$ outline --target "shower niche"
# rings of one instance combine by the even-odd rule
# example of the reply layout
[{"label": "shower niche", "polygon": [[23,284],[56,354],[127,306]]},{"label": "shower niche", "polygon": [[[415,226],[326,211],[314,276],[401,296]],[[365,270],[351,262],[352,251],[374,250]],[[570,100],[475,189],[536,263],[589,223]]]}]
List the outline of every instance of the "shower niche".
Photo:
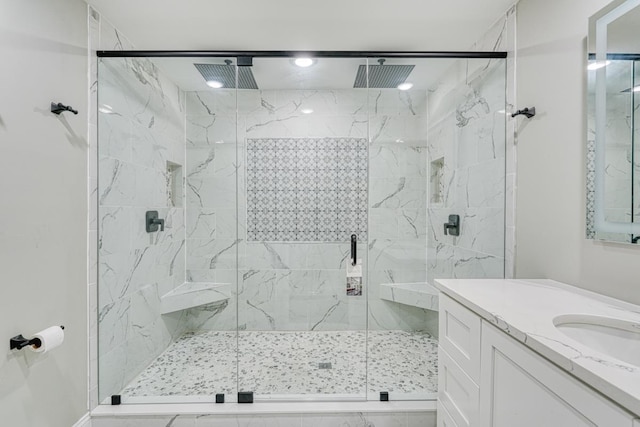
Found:
[{"label": "shower niche", "polygon": [[[437,389],[437,293],[430,284],[437,277],[502,277],[504,269],[504,113],[504,54],[489,58],[407,56],[313,55],[300,67],[295,56],[256,55],[244,64],[215,52],[203,57],[172,56],[128,57],[111,52],[99,58],[98,103],[111,106],[99,114],[98,187],[99,235],[98,309],[99,399],[120,395],[122,403],[211,402],[224,393],[226,402],[235,402],[239,391],[253,392],[254,401],[337,400],[435,400]],[[347,269],[353,249],[362,261],[362,297],[346,296]],[[460,212],[469,231],[454,241],[443,234],[442,225],[451,211]],[[156,211],[167,227],[149,238],[140,219],[148,209]],[[351,247],[350,235],[358,235],[356,247]],[[470,112],[468,105],[483,105]]]}]

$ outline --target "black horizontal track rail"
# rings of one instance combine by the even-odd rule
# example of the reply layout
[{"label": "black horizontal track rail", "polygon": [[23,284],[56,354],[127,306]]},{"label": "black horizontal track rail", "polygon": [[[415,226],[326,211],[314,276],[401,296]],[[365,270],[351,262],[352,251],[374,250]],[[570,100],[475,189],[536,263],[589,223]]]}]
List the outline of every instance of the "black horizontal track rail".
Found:
[{"label": "black horizontal track rail", "polygon": [[[640,54],[638,53],[607,53],[606,58],[612,60],[639,60],[640,58]],[[596,54],[594,53],[590,53],[589,52],[588,57],[590,60],[594,60],[596,58]]]},{"label": "black horizontal track rail", "polygon": [[460,51],[377,51],[167,51],[145,50],[126,50],[116,51],[100,50],[96,52],[98,57],[203,57],[242,57],[267,58],[308,56],[318,58],[363,58],[374,57],[397,58],[435,58],[468,59],[498,59],[507,57],[507,52],[482,52]]}]

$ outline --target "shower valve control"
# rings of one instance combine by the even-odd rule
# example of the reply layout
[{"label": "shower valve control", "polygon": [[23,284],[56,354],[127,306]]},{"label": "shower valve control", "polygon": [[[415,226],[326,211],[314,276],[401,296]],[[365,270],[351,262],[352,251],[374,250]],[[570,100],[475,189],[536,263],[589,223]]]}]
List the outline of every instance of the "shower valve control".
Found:
[{"label": "shower valve control", "polygon": [[459,215],[452,214],[454,215],[449,215],[447,223],[444,223],[444,235],[459,236],[460,234],[460,219]]},{"label": "shower valve control", "polygon": [[159,228],[160,231],[164,231],[165,225],[165,219],[158,219],[158,211],[146,211],[146,231],[150,233],[158,231]]}]

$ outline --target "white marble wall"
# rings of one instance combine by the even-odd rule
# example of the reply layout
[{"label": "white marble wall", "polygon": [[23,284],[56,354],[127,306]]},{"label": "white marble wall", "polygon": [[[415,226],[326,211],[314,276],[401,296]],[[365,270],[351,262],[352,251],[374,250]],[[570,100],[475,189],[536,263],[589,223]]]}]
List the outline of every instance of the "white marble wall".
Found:
[{"label": "white marble wall", "polygon": [[262,426],[267,427],[332,427],[336,426],[351,427],[436,427],[436,412],[432,412],[392,413],[356,413],[314,414],[264,415],[257,417],[253,415],[179,415],[148,417],[128,417],[124,418],[108,417],[99,417],[92,420],[92,427],[127,427],[131,426],[144,427],[223,427],[231,426],[244,427]]},{"label": "white marble wall", "polygon": [[[452,277],[505,277],[505,254],[512,256],[511,250],[505,251],[505,195],[512,197],[515,174],[506,173],[515,157],[508,147],[505,132],[505,110],[509,110],[505,102],[505,60],[499,59],[488,60],[471,59],[457,62],[429,94],[428,164],[433,167],[436,160],[443,163],[439,198],[428,206],[428,280]],[[479,50],[502,50],[510,23],[510,13],[503,22],[499,22],[475,48]],[[451,214],[460,215],[460,236],[444,235],[443,225]],[[507,226],[512,226],[514,198],[507,201]],[[509,234],[507,245],[510,250],[514,235]],[[430,198],[435,192],[430,188]],[[510,157],[505,160],[506,152]]]},{"label": "white marble wall", "polygon": [[[423,124],[426,99],[424,92],[400,93],[396,90],[372,91],[358,89],[325,91],[238,91],[238,127],[235,121],[235,91],[225,90],[191,93],[187,97],[187,262],[188,276],[194,280],[234,281],[234,267],[239,266],[238,325],[249,330],[321,330],[364,329],[366,324],[365,297],[347,297],[345,293],[345,262],[349,255],[349,243],[271,243],[246,241],[246,206],[244,179],[244,142],[246,138],[367,137],[370,117],[372,135],[370,175],[370,231],[371,235],[370,256],[366,257],[366,243],[359,244],[359,252],[373,267],[371,276],[364,280],[377,304],[373,309],[383,327],[403,329],[416,326],[419,314],[402,316],[396,304],[380,301],[377,297],[377,284],[393,279],[424,281],[425,271],[424,253],[425,204],[424,177],[425,141]],[[230,301],[227,309],[214,311],[190,310],[194,328],[235,329],[235,301]],[[313,108],[313,114],[305,115],[300,111],[305,108]],[[235,226],[236,214],[239,219],[237,236]]]},{"label": "white marble wall", "polygon": [[515,278],[515,258],[517,249],[516,240],[516,193],[517,139],[518,133],[526,124],[522,116],[513,119],[510,115],[515,110],[526,107],[517,105],[515,72],[516,68],[516,17],[517,9],[514,4],[472,47],[472,51],[498,51],[507,52],[508,56],[505,60],[477,61],[478,67],[483,68],[500,61],[504,61],[506,78],[504,90],[505,96],[506,129],[505,146],[505,189],[504,236],[504,278]]},{"label": "white marble wall", "polygon": [[[179,322],[180,314],[160,316],[160,297],[185,281],[185,223],[184,202],[180,197],[169,200],[167,162],[185,167],[184,122],[184,96],[177,86],[165,78],[150,60],[142,58],[103,58],[98,61],[99,82],[97,86],[98,124],[97,229],[98,264],[97,273],[99,282],[97,304],[99,333],[97,337],[99,369],[99,395],[101,399],[118,392],[184,330],[184,322]],[[106,49],[127,49],[126,40],[103,20],[99,25],[99,45]],[[145,214],[146,210],[158,210],[160,218],[165,219],[165,230],[147,234],[145,228]]]},{"label": "white marble wall", "polygon": [[[425,282],[427,275],[426,255],[427,167],[427,92],[422,90],[399,91],[395,89],[371,89],[369,96],[370,130],[371,144],[370,148],[369,213],[370,236],[369,245],[369,328],[373,330],[427,330],[432,333],[437,331],[436,312],[379,299],[379,286],[383,283]],[[425,66],[430,60],[417,60],[413,63]]]}]

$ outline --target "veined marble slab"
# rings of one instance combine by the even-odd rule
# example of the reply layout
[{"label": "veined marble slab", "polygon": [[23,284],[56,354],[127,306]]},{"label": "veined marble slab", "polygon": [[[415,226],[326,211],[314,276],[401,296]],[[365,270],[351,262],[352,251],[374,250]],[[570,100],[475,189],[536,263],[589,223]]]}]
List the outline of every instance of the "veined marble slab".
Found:
[{"label": "veined marble slab", "polygon": [[438,311],[438,289],[426,282],[419,282],[415,283],[384,283],[380,285],[379,292],[379,298],[394,302],[418,307],[429,310]]},{"label": "veined marble slab", "polygon": [[551,280],[460,279],[456,280],[441,279],[434,282],[437,288],[505,332],[636,415],[640,414],[640,368],[600,352],[567,337],[554,326],[553,320],[556,316],[568,314],[582,314],[609,317],[640,324],[640,306],[635,305]]},{"label": "veined marble slab", "polygon": [[161,313],[164,314],[208,304],[225,301],[229,298],[231,289],[231,283],[190,282],[185,283],[166,294],[161,297]]}]

